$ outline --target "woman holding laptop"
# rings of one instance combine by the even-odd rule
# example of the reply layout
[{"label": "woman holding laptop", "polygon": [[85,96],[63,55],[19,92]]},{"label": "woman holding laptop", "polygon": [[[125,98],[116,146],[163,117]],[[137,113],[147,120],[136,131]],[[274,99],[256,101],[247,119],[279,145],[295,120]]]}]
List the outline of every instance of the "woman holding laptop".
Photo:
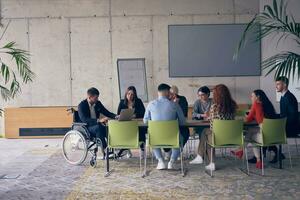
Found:
[{"label": "woman holding laptop", "polygon": [[[143,103],[141,99],[137,96],[136,88],[133,86],[129,86],[126,91],[124,97],[125,98],[121,100],[118,107],[117,114],[119,115],[123,109],[133,109],[134,111],[134,118],[143,118],[145,112],[145,108]],[[144,142],[140,145],[140,149],[142,152],[142,158],[144,155],[144,151],[145,135],[147,130],[144,128],[139,128],[139,138],[140,142]],[[125,150],[126,149],[121,149],[118,154],[118,156],[122,156],[122,155]],[[127,158],[132,156],[130,150],[128,150]]]}]

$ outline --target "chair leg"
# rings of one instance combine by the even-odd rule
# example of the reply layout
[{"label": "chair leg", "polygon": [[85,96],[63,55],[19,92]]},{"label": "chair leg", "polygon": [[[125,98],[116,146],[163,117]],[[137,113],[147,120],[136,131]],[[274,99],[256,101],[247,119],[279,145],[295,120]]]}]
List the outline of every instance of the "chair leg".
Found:
[{"label": "chair leg", "polygon": [[264,160],[263,151],[263,147],[260,147],[261,153],[262,169],[262,176],[264,176]]},{"label": "chair leg", "polygon": [[245,146],[244,149],[245,155],[245,159],[247,170],[247,174],[249,175],[250,174],[249,171],[248,156],[247,153],[247,146]]},{"label": "chair leg", "polygon": [[144,171],[142,176],[143,178],[146,177],[147,163],[147,155],[146,157],[147,153],[147,148],[145,148],[146,153],[145,151],[144,162]]},{"label": "chair leg", "polygon": [[150,148],[151,153],[152,157],[151,156],[152,166],[154,163],[154,158],[155,156],[153,150],[152,152]]},{"label": "chair leg", "polygon": [[297,155],[299,155],[298,149],[297,138],[295,138],[295,142]]},{"label": "chair leg", "polygon": [[142,162],[141,164],[142,160],[142,152],[141,149],[139,155],[140,153],[139,158],[140,173],[142,174]]},{"label": "chair leg", "polygon": [[245,150],[246,146],[243,147],[243,152],[244,152],[242,160],[243,164],[244,167],[245,164],[245,160],[247,162],[248,159],[246,158],[247,156],[245,154]]},{"label": "chair leg", "polygon": [[[213,153],[214,148],[210,147],[211,148],[211,152],[210,163],[212,163],[212,159]],[[211,173],[211,177],[213,177],[213,172],[212,167],[210,171]]]},{"label": "chair leg", "polygon": [[105,157],[106,161],[106,170],[105,177],[108,177],[110,175],[109,164],[109,147],[106,147],[106,153]]},{"label": "chair leg", "polygon": [[287,143],[289,157],[290,163],[290,168],[292,168],[292,162],[290,150],[289,145]]},{"label": "chair leg", "polygon": [[203,155],[204,164],[207,165],[207,164],[206,158],[207,160],[206,156],[207,148],[207,143],[205,142],[204,154]]},{"label": "chair leg", "polygon": [[153,158],[153,154],[151,150],[151,148],[152,147],[148,146],[148,153],[149,151],[148,155],[149,153],[149,158],[153,159],[151,158]]},{"label": "chair leg", "polygon": [[181,164],[181,171],[183,178],[185,175],[184,168],[183,161],[182,148],[180,148]]}]

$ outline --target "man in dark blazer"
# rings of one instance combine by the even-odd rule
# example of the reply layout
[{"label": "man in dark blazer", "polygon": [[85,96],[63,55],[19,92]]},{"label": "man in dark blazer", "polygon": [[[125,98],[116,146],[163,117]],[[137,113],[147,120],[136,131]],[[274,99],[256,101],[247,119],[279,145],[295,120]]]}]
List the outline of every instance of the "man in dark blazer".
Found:
[{"label": "man in dark blazer", "polygon": [[[87,127],[92,137],[96,137],[99,142],[98,138],[99,139],[100,139],[104,150],[107,147],[106,136],[106,129],[104,123],[108,122],[108,118],[116,119],[117,115],[112,113],[108,111],[98,99],[99,95],[99,91],[95,88],[90,88],[87,92],[87,99],[83,100],[78,106],[78,111],[79,117],[81,121],[82,122],[87,124]],[[100,114],[104,115],[105,117],[101,119],[100,118]]]},{"label": "man in dark blazer", "polygon": [[285,77],[280,77],[276,79],[276,86],[277,92],[280,92],[282,96],[281,95],[280,104],[280,117],[287,117],[286,128],[287,137],[291,137],[296,136],[297,133],[298,135],[299,128],[298,107],[298,103],[296,98],[288,89],[289,80]]},{"label": "man in dark blazer", "polygon": [[[169,98],[171,102],[172,101],[178,104],[182,111],[186,119],[188,116],[188,103],[186,97],[179,95],[179,90],[177,86],[173,85],[172,85],[170,89],[170,94]],[[180,133],[183,139],[182,143],[183,147],[187,142],[189,138],[190,134],[189,132],[189,128],[185,127],[180,127]],[[169,148],[164,148],[164,150],[166,154],[165,159],[168,160],[171,155],[171,149]]]}]

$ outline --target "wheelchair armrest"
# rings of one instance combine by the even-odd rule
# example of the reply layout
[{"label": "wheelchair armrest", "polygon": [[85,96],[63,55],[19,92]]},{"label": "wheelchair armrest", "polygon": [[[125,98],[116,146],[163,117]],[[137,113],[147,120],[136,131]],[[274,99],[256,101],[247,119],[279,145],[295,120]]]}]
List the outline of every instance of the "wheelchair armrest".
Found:
[{"label": "wheelchair armrest", "polygon": [[72,125],[75,126],[86,126],[87,124],[88,123],[75,122],[74,121]]}]

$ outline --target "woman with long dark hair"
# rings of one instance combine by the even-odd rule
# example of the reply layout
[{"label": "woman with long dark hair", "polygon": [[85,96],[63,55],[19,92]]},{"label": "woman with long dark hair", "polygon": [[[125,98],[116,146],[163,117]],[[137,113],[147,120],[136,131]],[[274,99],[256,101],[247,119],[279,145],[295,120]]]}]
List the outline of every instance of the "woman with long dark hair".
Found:
[{"label": "woman with long dark hair", "polygon": [[123,99],[120,101],[117,112],[118,114],[119,115],[122,109],[126,109],[131,108],[129,109],[134,109],[135,117],[136,118],[143,118],[145,112],[145,108],[143,103],[141,99],[139,97],[138,99],[136,88],[133,86],[129,86],[126,91]]},{"label": "woman with long dark hair", "polygon": [[205,153],[207,154],[209,161],[210,159],[210,164],[204,168],[208,170],[215,170],[215,165],[213,159],[213,157],[211,157],[211,150],[213,150],[209,147],[207,148],[207,152],[205,152],[205,143],[208,141],[210,144],[212,141],[212,134],[213,122],[215,119],[228,120],[234,120],[237,107],[237,106],[236,102],[232,99],[230,92],[227,86],[226,86],[222,84],[218,84],[213,90],[213,103],[210,109],[209,115],[210,123],[210,129],[205,129],[201,136],[200,143],[199,148],[200,146],[199,152],[201,157],[203,157]]},{"label": "woman with long dark hair", "polygon": [[[262,117],[267,118],[271,119],[276,118],[277,115],[274,107],[269,99],[266,95],[264,91],[259,89],[255,90],[254,90],[251,96],[251,98],[252,102],[257,103],[261,103],[264,116]],[[250,112],[247,118],[246,117],[247,121],[255,120],[254,119],[254,112],[252,117],[251,112],[251,110]]]},{"label": "woman with long dark hair", "polygon": [[[260,126],[263,122],[264,117],[265,118],[272,119],[276,118],[277,116],[275,109],[273,105],[263,90],[257,89],[252,92],[251,97],[252,105],[249,114],[248,114],[245,119],[245,123],[246,122],[256,121]],[[246,140],[248,141],[252,141],[260,143],[262,143],[262,135],[260,131],[260,127],[252,127],[254,128],[249,128],[245,136]],[[261,169],[262,167],[261,156],[258,148],[254,147],[253,150],[254,153],[254,157],[247,162],[253,163],[256,163],[256,168]],[[276,155],[277,154],[277,150],[276,146],[268,147],[270,148],[268,149],[274,151]]]},{"label": "woman with long dark hair", "polygon": [[[247,122],[256,121],[260,126],[262,123],[264,118],[272,119],[277,117],[277,115],[273,105],[263,90],[257,89],[252,92],[251,97],[252,105],[249,113],[245,118],[245,122]],[[246,134],[245,136],[245,140],[249,142],[253,141],[255,142],[262,143],[262,135],[260,132],[260,127],[253,127],[248,129]],[[261,156],[258,148],[254,147],[253,149],[254,155],[255,156],[247,161],[250,163],[256,163],[256,168],[261,169],[262,167]],[[243,155],[243,151],[244,150],[240,149],[237,151],[232,153],[241,158]],[[277,150],[276,146],[269,147],[269,149],[273,151],[277,154]]]},{"label": "woman with long dark hair", "polygon": [[[143,103],[141,99],[139,97],[138,99],[136,88],[133,86],[129,86],[126,91],[124,97],[125,98],[121,100],[118,107],[117,114],[119,115],[122,109],[134,109],[134,118],[143,118],[145,112],[145,108]],[[139,128],[139,139],[142,143],[140,146],[140,150],[142,151],[141,155],[144,156],[144,147],[146,130],[143,128]],[[118,156],[121,156],[125,149],[121,149],[118,154]],[[130,157],[131,157],[131,153],[128,149],[128,153],[127,156]]]}]

